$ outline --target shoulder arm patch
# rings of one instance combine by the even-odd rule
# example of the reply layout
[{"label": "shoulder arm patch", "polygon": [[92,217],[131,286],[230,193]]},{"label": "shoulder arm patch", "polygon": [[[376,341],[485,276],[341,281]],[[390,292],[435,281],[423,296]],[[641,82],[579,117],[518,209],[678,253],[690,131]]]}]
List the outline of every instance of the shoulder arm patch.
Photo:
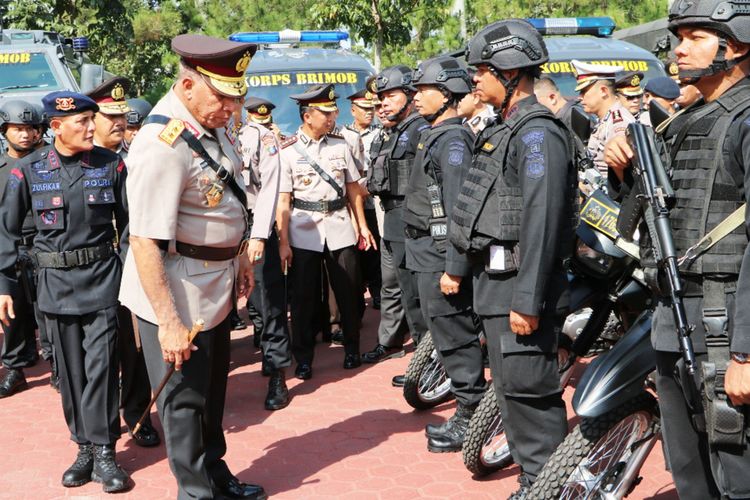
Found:
[{"label": "shoulder arm patch", "polygon": [[284,139],[280,145],[281,149],[284,149],[289,146],[295,143],[298,139],[297,135],[291,135],[291,136],[284,138]]},{"label": "shoulder arm patch", "polygon": [[159,139],[161,140],[170,146],[173,146],[175,142],[181,133],[185,128],[185,123],[181,120],[175,119],[171,119],[164,128],[159,134]]}]

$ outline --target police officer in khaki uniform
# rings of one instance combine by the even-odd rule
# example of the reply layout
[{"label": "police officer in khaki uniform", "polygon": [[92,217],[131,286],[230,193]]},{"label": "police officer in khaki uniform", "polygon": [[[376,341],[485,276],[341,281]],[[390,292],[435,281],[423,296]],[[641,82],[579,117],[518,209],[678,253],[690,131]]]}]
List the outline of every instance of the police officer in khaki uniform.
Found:
[{"label": "police officer in khaki uniform", "polygon": [[[145,419],[136,434],[132,430],[148,406],[151,396],[145,360],[142,351],[137,347],[131,311],[121,305],[118,309],[118,350],[121,373],[121,407],[123,419],[128,427],[128,431],[138,446],[149,447],[158,445],[160,441],[158,433],[151,423],[150,416]],[[99,109],[94,118],[96,129],[94,133],[94,143],[118,154],[124,161],[128,155],[124,138],[127,122],[127,114],[131,111],[125,99],[130,83],[125,77],[113,77],[86,94],[97,103]]]},{"label": "police officer in khaki uniform", "polygon": [[[312,325],[317,294],[320,289],[320,264],[325,262],[341,313],[345,347],[344,369],[360,367],[358,296],[360,292],[359,275],[356,247],[368,248],[377,246],[364,218],[363,197],[358,181],[360,177],[349,147],[343,137],[331,134],[336,110],[336,96],[333,85],[317,85],[310,88],[305,93],[289,96],[299,103],[302,124],[299,130],[282,143],[281,160],[282,174],[277,218],[282,263],[290,266],[290,279],[293,353],[298,364],[294,375],[301,379],[309,379],[312,375],[315,330]],[[360,234],[356,234],[346,204],[351,206]]]},{"label": "police officer in khaki uniform", "polygon": [[589,139],[588,150],[590,156],[603,177],[607,176],[607,165],[604,160],[604,150],[606,143],[614,137],[620,135],[624,135],[628,124],[634,122],[635,118],[617,99],[614,86],[615,75],[623,69],[619,66],[597,65],[585,63],[572,59],[571,64],[576,75],[577,83],[575,90],[579,92],[581,101],[585,112],[595,115],[599,120]]},{"label": "police officer in khaki uniform", "polygon": [[616,95],[620,103],[637,119],[641,114],[644,90],[641,85],[644,75],[640,72],[627,72],[617,76],[615,82]]},{"label": "police officer in khaki uniform", "polygon": [[95,123],[94,144],[120,154],[124,161],[127,157],[127,151],[124,147],[124,139],[127,126],[127,114],[131,111],[125,98],[130,86],[130,81],[123,77],[114,77],[105,81],[97,87],[85,94],[97,102],[99,109],[95,116]]},{"label": "police officer in khaki uniform", "polygon": [[261,343],[264,370],[270,377],[265,406],[267,410],[278,410],[288,405],[288,392],[285,382],[285,368],[291,364],[291,359],[284,293],[284,277],[279,259],[278,238],[274,225],[280,178],[279,145],[276,136],[267,126],[271,119],[269,104],[252,100],[246,107],[249,117],[252,109],[255,113],[240,130],[239,138],[243,162],[243,174],[248,194],[249,207],[253,210],[254,220],[249,247],[249,255],[252,262],[256,262],[256,286],[251,296],[261,317]]},{"label": "police officer in khaki uniform", "polygon": [[[131,146],[128,160],[130,203],[135,209],[131,215],[131,250],[127,256],[119,300],[136,315],[151,385],[155,390],[172,362],[177,369],[157,400],[170,466],[178,482],[178,499],[227,497],[260,499],[267,496],[261,487],[239,482],[222,458],[227,448],[222,427],[230,353],[230,329],[227,319],[236,295],[247,295],[253,287],[254,275],[245,244],[250,235],[250,218],[247,213],[247,196],[242,186],[240,142],[224,128],[240,105],[247,88],[243,75],[257,46],[198,35],[179,35],[172,40],[172,49],[181,57],[180,72],[171,90],[158,102]],[[189,329],[199,319],[205,322],[203,331],[190,344]]]}]

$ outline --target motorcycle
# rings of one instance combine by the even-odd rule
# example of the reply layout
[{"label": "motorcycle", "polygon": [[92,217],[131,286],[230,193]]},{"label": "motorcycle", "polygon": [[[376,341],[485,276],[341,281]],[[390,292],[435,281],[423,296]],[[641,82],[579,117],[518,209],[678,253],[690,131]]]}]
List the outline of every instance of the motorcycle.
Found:
[{"label": "motorcycle", "polygon": [[[566,318],[559,344],[558,357],[562,388],[569,384],[577,359],[608,350],[616,343],[642,310],[650,307],[650,293],[643,282],[637,259],[615,245],[607,234],[611,230],[612,214],[616,220],[617,205],[600,190],[596,190],[588,199],[581,212],[583,222],[576,230],[576,248],[569,265],[569,275],[572,313]],[[512,462],[494,388],[490,386],[471,419],[465,438],[463,449],[464,464],[475,477],[480,477],[505,467]]]}]

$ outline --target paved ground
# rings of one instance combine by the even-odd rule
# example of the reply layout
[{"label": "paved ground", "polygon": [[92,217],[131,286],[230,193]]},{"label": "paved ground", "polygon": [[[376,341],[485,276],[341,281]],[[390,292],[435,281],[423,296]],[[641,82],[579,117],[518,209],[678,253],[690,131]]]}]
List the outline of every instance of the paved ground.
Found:
[{"label": "paved ground", "polygon": [[[252,346],[249,330],[233,334],[233,350],[225,422],[229,450],[226,459],[240,480],[262,483],[273,499],[381,499],[394,500],[420,498],[503,499],[516,489],[517,466],[474,481],[462,463],[460,454],[432,454],[427,451],[423,430],[426,423],[444,420],[454,412],[452,402],[427,412],[415,412],[405,402],[400,392],[390,386],[390,377],[403,372],[409,357],[351,371],[342,370],[343,348],[318,344],[313,379],[303,382],[290,378],[289,385],[293,400],[288,408],[274,413],[263,410],[266,381],[260,374],[259,354]],[[27,371],[31,389],[0,402],[0,499],[113,498],[102,493],[99,485],[91,484],[67,490],[60,485],[60,476],[75,456],[76,448],[69,440],[58,396],[49,386],[46,362]],[[167,464],[163,445],[154,449],[138,448],[125,434],[118,444],[118,459],[136,482],[134,490],[117,498],[151,499],[176,498],[176,486]],[[628,498],[670,500],[677,498],[669,473],[665,471],[660,446],[655,447],[642,472],[644,478]],[[378,312],[367,310],[362,341],[363,350],[375,345]]]}]

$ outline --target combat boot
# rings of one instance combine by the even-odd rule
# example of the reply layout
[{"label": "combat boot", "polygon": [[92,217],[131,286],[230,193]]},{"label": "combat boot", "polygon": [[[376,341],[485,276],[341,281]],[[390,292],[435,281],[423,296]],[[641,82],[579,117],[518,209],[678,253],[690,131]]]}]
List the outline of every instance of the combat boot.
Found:
[{"label": "combat boot", "polygon": [[425,427],[425,436],[439,438],[446,434],[447,428],[453,424],[451,422],[460,417],[465,413],[470,410],[471,414],[469,416],[469,420],[473,414],[476,404],[472,407],[465,407],[459,404],[456,409],[456,412],[446,421],[440,424],[427,424]]},{"label": "combat boot", "polygon": [[452,452],[458,452],[462,450],[465,434],[477,405],[467,406],[459,404],[455,414],[443,426],[434,426],[428,431],[433,433],[428,436],[428,451],[435,453]]},{"label": "combat boot", "polygon": [[265,409],[271,411],[278,410],[286,407],[289,403],[289,398],[288,389],[285,382],[285,372],[282,368],[271,372],[268,386],[268,390],[265,401]]},{"label": "combat boot", "polygon": [[93,445],[89,443],[79,444],[79,450],[75,461],[64,473],[62,477],[62,485],[66,487],[75,487],[83,485],[91,481],[91,477],[94,463],[93,449]]},{"label": "combat boot", "polygon": [[132,487],[132,483],[128,474],[119,467],[115,460],[115,449],[114,445],[94,445],[94,464],[91,479],[96,482],[102,484],[103,491],[109,493],[119,492],[128,490]]}]

